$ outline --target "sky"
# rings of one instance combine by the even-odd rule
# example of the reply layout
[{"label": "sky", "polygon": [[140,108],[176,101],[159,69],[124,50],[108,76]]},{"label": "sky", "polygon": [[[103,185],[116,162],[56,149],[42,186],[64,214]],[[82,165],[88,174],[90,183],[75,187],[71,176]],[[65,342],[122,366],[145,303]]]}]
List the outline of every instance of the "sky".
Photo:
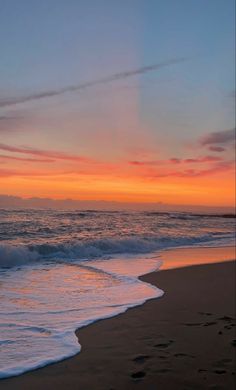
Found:
[{"label": "sky", "polygon": [[235,126],[234,102],[235,98],[235,43],[234,0],[119,0],[40,0],[0,0],[0,194],[25,198],[36,197],[46,198],[141,203],[154,203],[183,206],[189,205],[233,207],[235,200],[234,158]]}]

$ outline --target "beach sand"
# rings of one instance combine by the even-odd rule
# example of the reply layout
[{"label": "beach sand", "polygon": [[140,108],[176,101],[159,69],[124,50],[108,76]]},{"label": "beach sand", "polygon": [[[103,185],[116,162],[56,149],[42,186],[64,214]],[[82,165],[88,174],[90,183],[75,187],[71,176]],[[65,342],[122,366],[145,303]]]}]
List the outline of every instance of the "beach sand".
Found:
[{"label": "beach sand", "polygon": [[[141,389],[146,390],[235,389],[235,262],[229,261],[213,264],[196,265],[177,269],[169,269],[143,276],[142,280],[157,286],[165,291],[164,297],[147,301],[144,305],[129,310],[125,313],[113,318],[100,321],[78,331],[77,334],[82,345],[82,351],[79,355],[55,364],[12,378],[0,380],[0,389],[45,390],[51,389],[60,390],[124,390]],[[166,251],[162,256],[166,262],[174,258],[174,254],[183,260],[185,255],[191,263],[191,252],[196,254],[195,249],[188,250]],[[200,251],[203,260],[209,258],[210,250],[201,247]],[[231,247],[231,253],[220,260],[230,259],[233,252]]]}]

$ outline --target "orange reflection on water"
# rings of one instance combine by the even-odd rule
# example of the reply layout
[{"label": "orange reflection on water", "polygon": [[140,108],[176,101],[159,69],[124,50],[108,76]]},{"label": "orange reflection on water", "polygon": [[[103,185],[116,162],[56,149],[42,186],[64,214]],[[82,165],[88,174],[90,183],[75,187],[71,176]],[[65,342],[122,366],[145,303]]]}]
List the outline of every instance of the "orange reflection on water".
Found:
[{"label": "orange reflection on water", "polygon": [[228,247],[216,247],[218,248],[210,247],[192,248],[174,249],[161,252],[161,258],[163,261],[163,265],[160,269],[167,269],[176,268],[193,265],[201,264],[205,264],[235,260],[236,256],[235,247],[232,246]]}]

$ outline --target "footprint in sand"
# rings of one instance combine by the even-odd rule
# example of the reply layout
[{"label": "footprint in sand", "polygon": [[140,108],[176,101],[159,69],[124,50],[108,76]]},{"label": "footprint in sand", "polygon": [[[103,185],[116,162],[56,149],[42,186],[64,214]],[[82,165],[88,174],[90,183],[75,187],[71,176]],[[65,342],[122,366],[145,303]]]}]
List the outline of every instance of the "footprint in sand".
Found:
[{"label": "footprint in sand", "polygon": [[224,329],[231,330],[234,326],[235,328],[235,324],[228,324],[230,325],[226,325],[225,324]]},{"label": "footprint in sand", "polygon": [[143,371],[139,371],[132,373],[131,376],[133,379],[141,379],[146,376],[146,373]]},{"label": "footprint in sand", "polygon": [[162,343],[155,344],[154,347],[157,348],[163,349],[167,348],[174,342],[173,340],[169,340],[169,341]]},{"label": "footprint in sand", "polygon": [[210,321],[212,322],[198,323],[186,323],[183,325],[188,326],[190,327],[191,326],[203,326],[205,327],[215,325],[218,323],[214,321]]},{"label": "footprint in sand", "polygon": [[140,355],[136,357],[132,360],[136,363],[140,363],[140,364],[145,362],[147,360],[151,358],[150,356],[146,355]]},{"label": "footprint in sand", "polygon": [[218,369],[220,370],[214,370],[213,372],[217,374],[226,374],[227,371],[226,370],[222,370]]},{"label": "footprint in sand", "polygon": [[176,357],[185,357],[196,358],[193,356],[188,354],[182,353],[177,353],[173,355]]},{"label": "footprint in sand", "polygon": [[210,326],[215,325],[218,323],[216,322],[207,322],[202,326]]},{"label": "footprint in sand", "polygon": [[236,347],[236,340],[232,340],[231,345],[235,347]]},{"label": "footprint in sand", "polygon": [[230,322],[232,321],[236,321],[234,320],[236,319],[229,316],[224,316],[218,319],[218,320]]},{"label": "footprint in sand", "polygon": [[199,312],[199,314],[207,316],[211,316],[212,314],[213,313],[205,312]]}]

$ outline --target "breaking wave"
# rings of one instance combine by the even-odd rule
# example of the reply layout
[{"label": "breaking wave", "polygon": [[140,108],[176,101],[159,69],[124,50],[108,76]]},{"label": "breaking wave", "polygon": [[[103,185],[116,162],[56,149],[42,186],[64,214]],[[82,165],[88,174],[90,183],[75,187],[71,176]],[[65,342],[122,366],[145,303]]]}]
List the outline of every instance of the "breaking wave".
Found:
[{"label": "breaking wave", "polygon": [[115,238],[81,241],[73,241],[61,243],[44,243],[32,245],[18,245],[0,244],[0,267],[11,267],[23,265],[28,263],[46,260],[61,261],[88,260],[110,256],[126,254],[141,254],[148,253],[163,249],[193,245],[200,245],[205,243],[210,244],[216,243],[225,245],[234,238],[231,233],[226,234],[212,233],[196,237],[138,237]]}]

